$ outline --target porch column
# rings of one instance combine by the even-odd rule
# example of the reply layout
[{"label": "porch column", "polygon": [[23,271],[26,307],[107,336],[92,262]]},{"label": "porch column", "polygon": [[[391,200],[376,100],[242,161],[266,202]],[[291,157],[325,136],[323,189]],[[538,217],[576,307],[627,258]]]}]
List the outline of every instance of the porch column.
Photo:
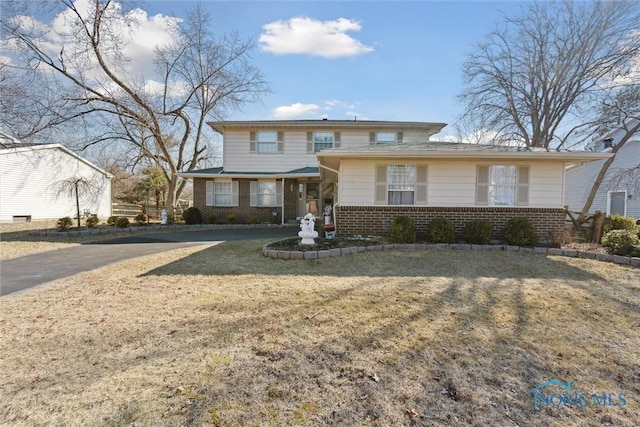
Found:
[{"label": "porch column", "polygon": [[285,221],[285,192],[286,194],[285,187],[285,179],[283,176],[281,179],[281,190],[282,194],[281,201],[281,225],[284,225]]}]

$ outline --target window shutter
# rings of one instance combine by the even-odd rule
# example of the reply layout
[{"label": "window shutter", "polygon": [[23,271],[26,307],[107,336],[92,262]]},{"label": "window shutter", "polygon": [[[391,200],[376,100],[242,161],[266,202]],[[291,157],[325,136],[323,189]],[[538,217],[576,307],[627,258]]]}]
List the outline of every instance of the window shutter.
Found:
[{"label": "window shutter", "polygon": [[371,132],[369,135],[369,143],[371,144],[375,144],[376,142],[376,134],[375,132]]},{"label": "window shutter", "polygon": [[213,206],[214,204],[214,181],[206,181],[206,198],[205,202],[206,206]]},{"label": "window shutter", "polygon": [[334,135],[334,148],[340,148],[341,144],[341,133],[339,132],[335,132]]},{"label": "window shutter", "polygon": [[397,132],[397,143],[403,143],[403,132]]},{"label": "window shutter", "polygon": [[250,153],[256,153],[256,132],[250,132]]},{"label": "window shutter", "polygon": [[517,200],[516,204],[519,206],[527,206],[529,203],[528,196],[529,198],[529,167],[523,166],[518,167],[517,178],[518,178],[517,189]]},{"label": "window shutter", "polygon": [[250,181],[250,206],[257,206],[257,189],[258,185],[257,181]]},{"label": "window shutter", "polygon": [[477,169],[476,197],[476,205],[488,205],[489,170],[489,166],[479,166]]},{"label": "window shutter", "polygon": [[388,200],[387,191],[387,165],[377,165],[375,175],[375,204],[379,204],[386,205]]},{"label": "window shutter", "polygon": [[415,205],[427,205],[427,165],[423,166],[416,166],[416,184]]},{"label": "window shutter", "polygon": [[284,132],[278,132],[277,135],[277,153],[280,154],[284,153]]},{"label": "window shutter", "polygon": [[280,206],[282,205],[283,191],[283,183],[281,182],[276,182],[276,206]]},{"label": "window shutter", "polygon": [[239,204],[239,185],[238,181],[232,181],[232,205],[234,206],[238,206]]},{"label": "window shutter", "polygon": [[314,153],[313,140],[313,132],[307,132],[307,154],[311,154]]}]

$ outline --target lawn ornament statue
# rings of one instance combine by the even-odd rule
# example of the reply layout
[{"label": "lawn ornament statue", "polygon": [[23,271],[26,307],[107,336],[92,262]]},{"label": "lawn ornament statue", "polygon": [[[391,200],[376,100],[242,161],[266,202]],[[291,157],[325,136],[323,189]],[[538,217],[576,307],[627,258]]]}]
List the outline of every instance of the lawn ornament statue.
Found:
[{"label": "lawn ornament statue", "polygon": [[162,209],[161,214],[161,223],[162,225],[166,225],[167,223],[167,213],[165,209]]},{"label": "lawn ornament statue", "polygon": [[301,230],[297,235],[302,238],[301,244],[306,245],[314,245],[315,241],[314,239],[318,237],[318,233],[315,230],[315,218],[312,213],[308,213],[300,220],[300,226]]}]

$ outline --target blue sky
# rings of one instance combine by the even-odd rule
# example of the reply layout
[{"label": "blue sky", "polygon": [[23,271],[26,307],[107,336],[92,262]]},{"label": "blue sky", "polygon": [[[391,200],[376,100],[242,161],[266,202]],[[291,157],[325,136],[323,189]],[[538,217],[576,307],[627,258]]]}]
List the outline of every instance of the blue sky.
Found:
[{"label": "blue sky", "polygon": [[[329,1],[318,2],[310,1],[203,1],[203,5],[211,15],[216,33],[221,34],[236,30],[242,38],[253,38],[259,47],[253,52],[253,63],[261,69],[272,90],[261,103],[249,105],[228,119],[239,120],[291,118],[310,119],[325,117],[332,119],[395,120],[443,122],[453,124],[461,109],[455,98],[461,91],[463,81],[461,65],[475,43],[482,40],[501,19],[502,13],[513,14],[518,12],[521,3],[510,1],[356,1],[349,2]],[[151,18],[158,14],[180,17],[195,3],[184,1],[152,1],[141,4]]]}]

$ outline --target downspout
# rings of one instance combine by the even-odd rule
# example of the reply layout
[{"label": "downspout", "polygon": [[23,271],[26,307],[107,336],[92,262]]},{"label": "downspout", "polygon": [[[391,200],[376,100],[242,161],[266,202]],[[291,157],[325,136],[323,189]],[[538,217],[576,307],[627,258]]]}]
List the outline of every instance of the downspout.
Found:
[{"label": "downspout", "polygon": [[[336,213],[336,209],[339,205],[339,203],[340,191],[336,192],[334,186],[334,194],[338,193],[338,197],[337,197],[332,209],[333,223],[335,226],[336,233],[337,231]],[[339,179],[339,171],[331,168],[320,163],[318,163],[319,167],[323,168],[336,174],[336,175]]]},{"label": "downspout", "polygon": [[281,202],[281,225],[284,226],[285,222],[285,178],[283,177],[281,178],[282,186],[282,190],[281,188],[282,193]]}]

